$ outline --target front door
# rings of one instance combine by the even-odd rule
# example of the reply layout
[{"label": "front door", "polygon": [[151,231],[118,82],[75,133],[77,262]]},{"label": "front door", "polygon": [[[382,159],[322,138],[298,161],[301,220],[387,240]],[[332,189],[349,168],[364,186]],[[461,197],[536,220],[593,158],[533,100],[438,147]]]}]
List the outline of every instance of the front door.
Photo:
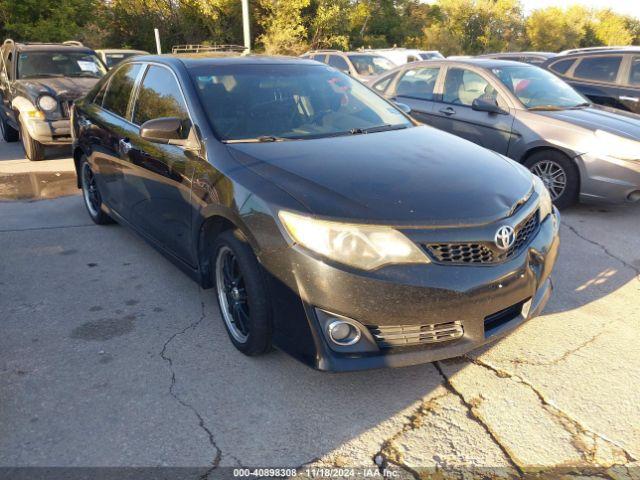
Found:
[{"label": "front door", "polygon": [[618,99],[625,109],[637,114],[640,114],[640,54],[630,57],[629,72],[627,79],[623,79],[622,84],[618,90]]},{"label": "front door", "polygon": [[391,93],[391,100],[406,104],[412,109],[411,114],[417,121],[428,125],[433,124],[434,91],[440,68],[440,66],[426,66],[409,68],[402,72]]},{"label": "front door", "polygon": [[191,128],[190,118],[181,89],[171,70],[166,67],[158,65],[150,65],[144,75],[132,108],[132,123],[138,127],[124,147],[127,155],[127,168],[125,174],[125,195],[127,203],[127,211],[133,223],[156,240],[165,248],[191,265],[195,265],[194,249],[191,243],[191,218],[192,214],[190,205],[191,185],[193,173],[193,153],[181,146],[151,142],[140,137],[138,128],[149,120],[166,117],[177,117],[184,121],[185,129],[185,139]]},{"label": "front door", "polygon": [[[513,123],[513,116],[508,113],[508,107],[500,97],[497,90],[486,78],[475,71],[461,67],[451,67],[447,69],[442,94],[434,106],[433,114],[434,118],[434,126],[459,136],[487,148],[502,154],[506,154],[511,136]],[[473,101],[480,98],[496,102],[504,109],[505,113],[490,113],[482,111],[477,111],[472,108]]]}]

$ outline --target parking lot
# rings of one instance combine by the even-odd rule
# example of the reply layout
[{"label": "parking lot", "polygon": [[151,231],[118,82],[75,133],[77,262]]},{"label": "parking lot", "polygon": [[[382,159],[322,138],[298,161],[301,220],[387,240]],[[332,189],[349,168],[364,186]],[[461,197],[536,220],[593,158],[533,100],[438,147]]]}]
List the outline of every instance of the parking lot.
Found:
[{"label": "parking lot", "polygon": [[203,290],[133,233],[118,225],[99,227],[91,223],[74,183],[73,163],[63,152],[39,163],[25,161],[20,144],[0,143],[0,434],[0,466],[192,466],[211,472],[214,466],[278,467],[308,465],[376,468],[380,465],[417,475],[425,469],[480,473],[499,477],[539,471],[602,475],[614,478],[640,478],[640,206],[578,206],[563,212],[560,256],[555,272],[555,293],[544,313],[505,339],[464,358],[401,369],[335,374],[317,373],[278,351],[261,358],[247,358],[234,349],[227,337],[212,290]]}]

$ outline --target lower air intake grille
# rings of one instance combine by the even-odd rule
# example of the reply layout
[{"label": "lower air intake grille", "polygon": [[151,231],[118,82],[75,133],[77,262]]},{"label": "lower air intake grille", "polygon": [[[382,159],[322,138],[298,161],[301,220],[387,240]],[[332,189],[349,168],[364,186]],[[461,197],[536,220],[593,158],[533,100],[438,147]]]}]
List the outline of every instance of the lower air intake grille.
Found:
[{"label": "lower air intake grille", "polygon": [[464,331],[460,321],[453,321],[444,323],[420,325],[400,325],[374,326],[368,327],[380,348],[403,347],[450,341],[455,340],[463,336]]}]

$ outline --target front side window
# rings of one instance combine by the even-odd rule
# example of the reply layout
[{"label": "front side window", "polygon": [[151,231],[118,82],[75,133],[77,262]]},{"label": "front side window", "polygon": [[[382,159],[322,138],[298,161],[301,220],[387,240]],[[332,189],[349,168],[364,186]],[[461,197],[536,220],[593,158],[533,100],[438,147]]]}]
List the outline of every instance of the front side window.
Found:
[{"label": "front side window", "polygon": [[140,125],[149,120],[166,117],[176,117],[182,120],[188,119],[188,112],[180,88],[171,72],[165,68],[156,66],[150,66],[143,79],[134,108],[133,121],[134,124]]},{"label": "front side window", "polygon": [[589,80],[613,83],[616,81],[617,74],[622,61],[622,56],[601,56],[599,57],[584,57],[577,66],[574,72],[574,77]]},{"label": "front side window", "polygon": [[102,107],[121,117],[126,118],[128,104],[136,79],[141,67],[141,64],[128,64],[117,70],[111,79],[104,96]]},{"label": "front side window", "polygon": [[375,55],[359,54],[355,55],[350,55],[349,58],[353,65],[359,75],[366,76],[379,75],[389,70],[393,69],[396,65],[384,57]]},{"label": "front side window", "polygon": [[433,100],[433,92],[440,69],[440,67],[421,67],[407,70],[398,83],[396,89],[396,95],[410,97],[425,100]]},{"label": "front side window", "polygon": [[329,55],[329,59],[328,64],[333,67],[345,73],[349,73],[349,67],[345,59],[340,56],[336,55]]},{"label": "front side window", "polygon": [[106,69],[100,60],[93,54],[82,52],[31,51],[19,52],[17,66],[17,78],[23,79],[45,77],[79,77],[100,78],[106,74]]},{"label": "front side window", "polygon": [[218,137],[224,141],[261,141],[265,139],[305,139],[362,133],[382,130],[411,127],[412,123],[395,107],[354,79],[329,67],[317,65],[214,65],[194,67],[191,71],[203,107]]},{"label": "front side window", "polygon": [[565,82],[551,73],[538,67],[526,65],[514,66],[497,67],[490,70],[528,109],[560,109],[577,107],[585,105],[586,100]]},{"label": "front side window", "polygon": [[497,101],[498,94],[488,81],[477,73],[463,68],[450,68],[446,73],[443,95],[443,102],[467,106],[472,106],[473,101],[481,97],[490,101]]},{"label": "front side window", "polygon": [[575,61],[575,59],[565,59],[551,64],[549,68],[553,71],[559,74],[564,75],[568,71]]},{"label": "front side window", "polygon": [[380,92],[384,92],[390,84],[393,79],[395,75],[392,74],[387,76],[383,79],[374,84],[373,87],[376,91]]},{"label": "front side window", "polygon": [[640,85],[640,57],[637,56],[632,58],[629,79],[629,84],[632,85],[636,85],[636,86]]}]

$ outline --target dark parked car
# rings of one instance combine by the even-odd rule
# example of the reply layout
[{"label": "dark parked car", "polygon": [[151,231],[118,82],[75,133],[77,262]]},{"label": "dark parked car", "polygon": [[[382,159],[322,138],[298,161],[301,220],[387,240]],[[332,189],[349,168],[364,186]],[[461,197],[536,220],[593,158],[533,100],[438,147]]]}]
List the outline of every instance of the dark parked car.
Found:
[{"label": "dark parked car", "polygon": [[510,61],[482,59],[448,60],[415,63],[397,69],[374,82],[372,87],[389,98],[410,106],[414,118],[421,122],[455,134],[520,162],[541,178],[549,189],[555,204],[562,209],[579,199],[622,203],[640,201],[640,117],[622,114],[617,110],[596,107],[556,76],[538,67]]},{"label": "dark parked car", "polygon": [[578,49],[559,55],[545,62],[542,66],[560,77],[593,102],[597,104],[640,114],[640,47],[621,47],[617,48]]},{"label": "dark parked car", "polygon": [[500,53],[485,54],[475,57],[478,58],[484,58],[515,61],[536,65],[540,65],[549,59],[558,55],[556,53],[548,52],[504,52]]},{"label": "dark parked car", "polygon": [[413,123],[402,111],[350,77],[316,61],[262,57],[202,59],[150,56],[130,59],[117,66],[88,96],[74,105],[74,160],[89,216],[99,225],[113,219],[134,229],[206,288],[214,287],[231,342],[244,354],[255,355],[268,351],[272,344],[317,369],[346,370],[415,364],[463,354],[510,331],[542,310],[552,291],[550,276],[558,250],[559,217],[542,182],[517,163],[449,134]]},{"label": "dark parked car", "polygon": [[60,44],[18,43],[6,39],[0,51],[0,126],[4,140],[8,142],[22,140],[26,155],[29,160],[42,160],[45,154],[45,146],[71,144],[69,116],[70,107],[74,100],[85,95],[107,71],[92,49],[83,47],[79,42],[67,42]]}]

